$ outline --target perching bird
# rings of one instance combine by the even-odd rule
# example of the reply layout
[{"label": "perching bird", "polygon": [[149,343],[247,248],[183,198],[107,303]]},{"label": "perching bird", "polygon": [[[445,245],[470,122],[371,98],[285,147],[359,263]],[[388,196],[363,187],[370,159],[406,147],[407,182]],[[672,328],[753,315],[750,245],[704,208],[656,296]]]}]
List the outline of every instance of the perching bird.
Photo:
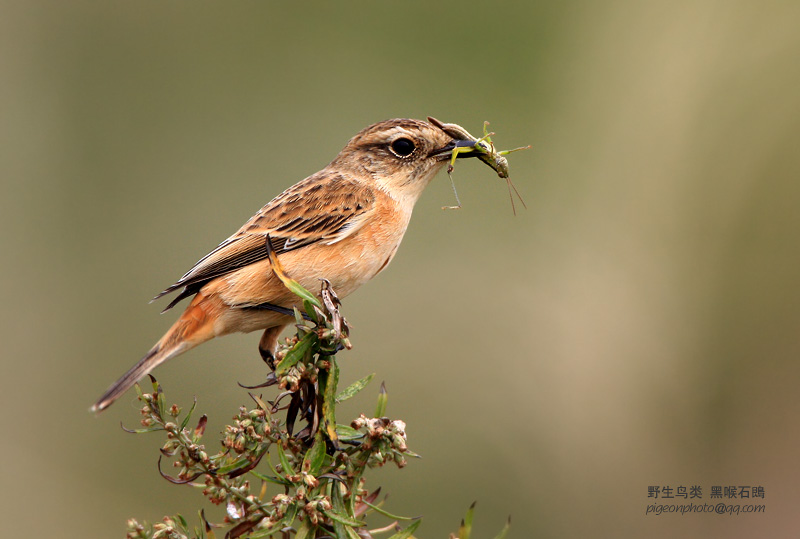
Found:
[{"label": "perching bird", "polygon": [[183,288],[165,310],[173,307],[184,298],[193,297],[183,314],[146,355],[106,391],[91,408],[99,412],[110,405],[141,378],[163,362],[215,337],[237,332],[264,331],[258,348],[265,359],[271,358],[275,352],[279,335],[295,318],[285,313],[301,303],[272,272],[266,244],[268,234],[272,247],[288,275],[310,290],[318,289],[320,278],[328,279],[340,297],[344,297],[382,271],[393,258],[406,230],[415,202],[436,173],[450,160],[454,149],[460,147],[457,158],[479,156],[480,152],[462,149],[475,147],[475,140],[462,138],[445,124],[429,118],[430,123],[411,119],[393,119],[371,125],[355,135],[329,165],[283,192],[261,209],[235,233],[195,264],[193,268],[156,298]]}]

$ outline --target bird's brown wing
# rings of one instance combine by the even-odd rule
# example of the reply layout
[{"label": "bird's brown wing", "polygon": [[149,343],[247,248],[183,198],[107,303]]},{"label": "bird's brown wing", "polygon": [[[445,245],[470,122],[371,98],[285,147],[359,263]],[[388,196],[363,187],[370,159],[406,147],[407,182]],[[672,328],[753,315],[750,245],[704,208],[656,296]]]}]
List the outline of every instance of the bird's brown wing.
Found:
[{"label": "bird's brown wing", "polygon": [[266,243],[268,235],[274,250],[277,254],[303,247],[320,241],[334,243],[355,232],[362,224],[362,216],[375,205],[375,192],[367,185],[341,175],[321,171],[286,190],[262,208],[234,234],[201,259],[181,278],[154,298],[159,298],[183,287],[184,289],[164,310],[168,310],[183,299],[195,293],[210,280],[248,265],[268,258]]}]

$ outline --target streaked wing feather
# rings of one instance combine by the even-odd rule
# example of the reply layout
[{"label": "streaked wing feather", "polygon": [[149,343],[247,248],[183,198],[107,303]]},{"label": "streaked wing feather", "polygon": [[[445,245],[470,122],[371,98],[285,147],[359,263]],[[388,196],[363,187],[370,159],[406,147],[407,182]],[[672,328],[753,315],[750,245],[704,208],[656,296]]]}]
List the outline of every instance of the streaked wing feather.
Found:
[{"label": "streaked wing feather", "polygon": [[337,242],[357,230],[362,222],[361,216],[375,204],[375,193],[366,185],[338,174],[332,174],[322,171],[288,189],[262,208],[238,231],[201,259],[179,280],[159,294],[156,299],[183,287],[183,291],[167,306],[166,311],[182,299],[195,293],[210,280],[248,265],[268,258],[266,243],[267,234],[271,239],[273,248],[277,254],[304,247],[320,241]]}]

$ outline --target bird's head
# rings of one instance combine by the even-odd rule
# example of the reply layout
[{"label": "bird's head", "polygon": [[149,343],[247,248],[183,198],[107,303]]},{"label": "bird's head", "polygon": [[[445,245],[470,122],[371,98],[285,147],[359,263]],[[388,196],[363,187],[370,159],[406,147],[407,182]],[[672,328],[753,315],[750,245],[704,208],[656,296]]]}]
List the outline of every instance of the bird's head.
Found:
[{"label": "bird's head", "polygon": [[475,140],[451,136],[440,122],[433,120],[429,122],[412,119],[393,119],[370,125],[352,138],[329,167],[374,182],[396,199],[408,201],[413,204],[433,177],[452,157],[453,152],[457,147],[464,148],[458,152],[458,158],[479,156],[478,152],[467,150],[475,145]]}]

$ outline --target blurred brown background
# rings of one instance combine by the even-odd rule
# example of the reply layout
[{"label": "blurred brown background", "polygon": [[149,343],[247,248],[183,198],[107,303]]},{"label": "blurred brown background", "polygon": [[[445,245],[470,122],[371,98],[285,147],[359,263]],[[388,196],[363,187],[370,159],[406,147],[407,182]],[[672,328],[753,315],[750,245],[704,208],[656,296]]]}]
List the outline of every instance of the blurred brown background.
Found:
[{"label": "blurred brown background", "polygon": [[[282,189],[324,166],[356,131],[379,119],[433,115],[476,131],[489,119],[501,149],[531,143],[535,149],[510,156],[512,176],[529,206],[513,218],[504,183],[478,162],[461,162],[455,173],[463,210],[443,212],[454,201],[444,173],[424,194],[397,258],[386,272],[344,302],[356,348],[341,356],[344,383],[374,371],[390,388],[389,414],[407,420],[411,447],[424,458],[372,476],[390,493],[390,511],[425,515],[420,537],[446,537],[472,501],[478,499],[476,537],[492,537],[511,513],[513,537],[785,537],[797,534],[800,352],[800,156],[800,5],[796,2],[351,2],[345,3],[4,1],[0,21],[0,161],[3,261],[0,280],[3,351],[2,535],[73,538],[122,536],[129,516],[152,521],[178,511],[195,520],[200,493],[165,483],[155,470],[159,438],[124,434],[117,425],[137,423],[136,399],[130,394],[97,419],[86,411],[101,391],[145,352],[175,318],[146,303]],[[248,398],[235,382],[255,383],[265,375],[252,334],[214,341],[157,370],[171,400],[187,404],[194,394],[211,420],[209,439]],[[645,516],[648,485],[702,485],[707,503],[712,485],[763,485],[766,514]],[[341,419],[374,409],[375,384],[340,412]]]}]

